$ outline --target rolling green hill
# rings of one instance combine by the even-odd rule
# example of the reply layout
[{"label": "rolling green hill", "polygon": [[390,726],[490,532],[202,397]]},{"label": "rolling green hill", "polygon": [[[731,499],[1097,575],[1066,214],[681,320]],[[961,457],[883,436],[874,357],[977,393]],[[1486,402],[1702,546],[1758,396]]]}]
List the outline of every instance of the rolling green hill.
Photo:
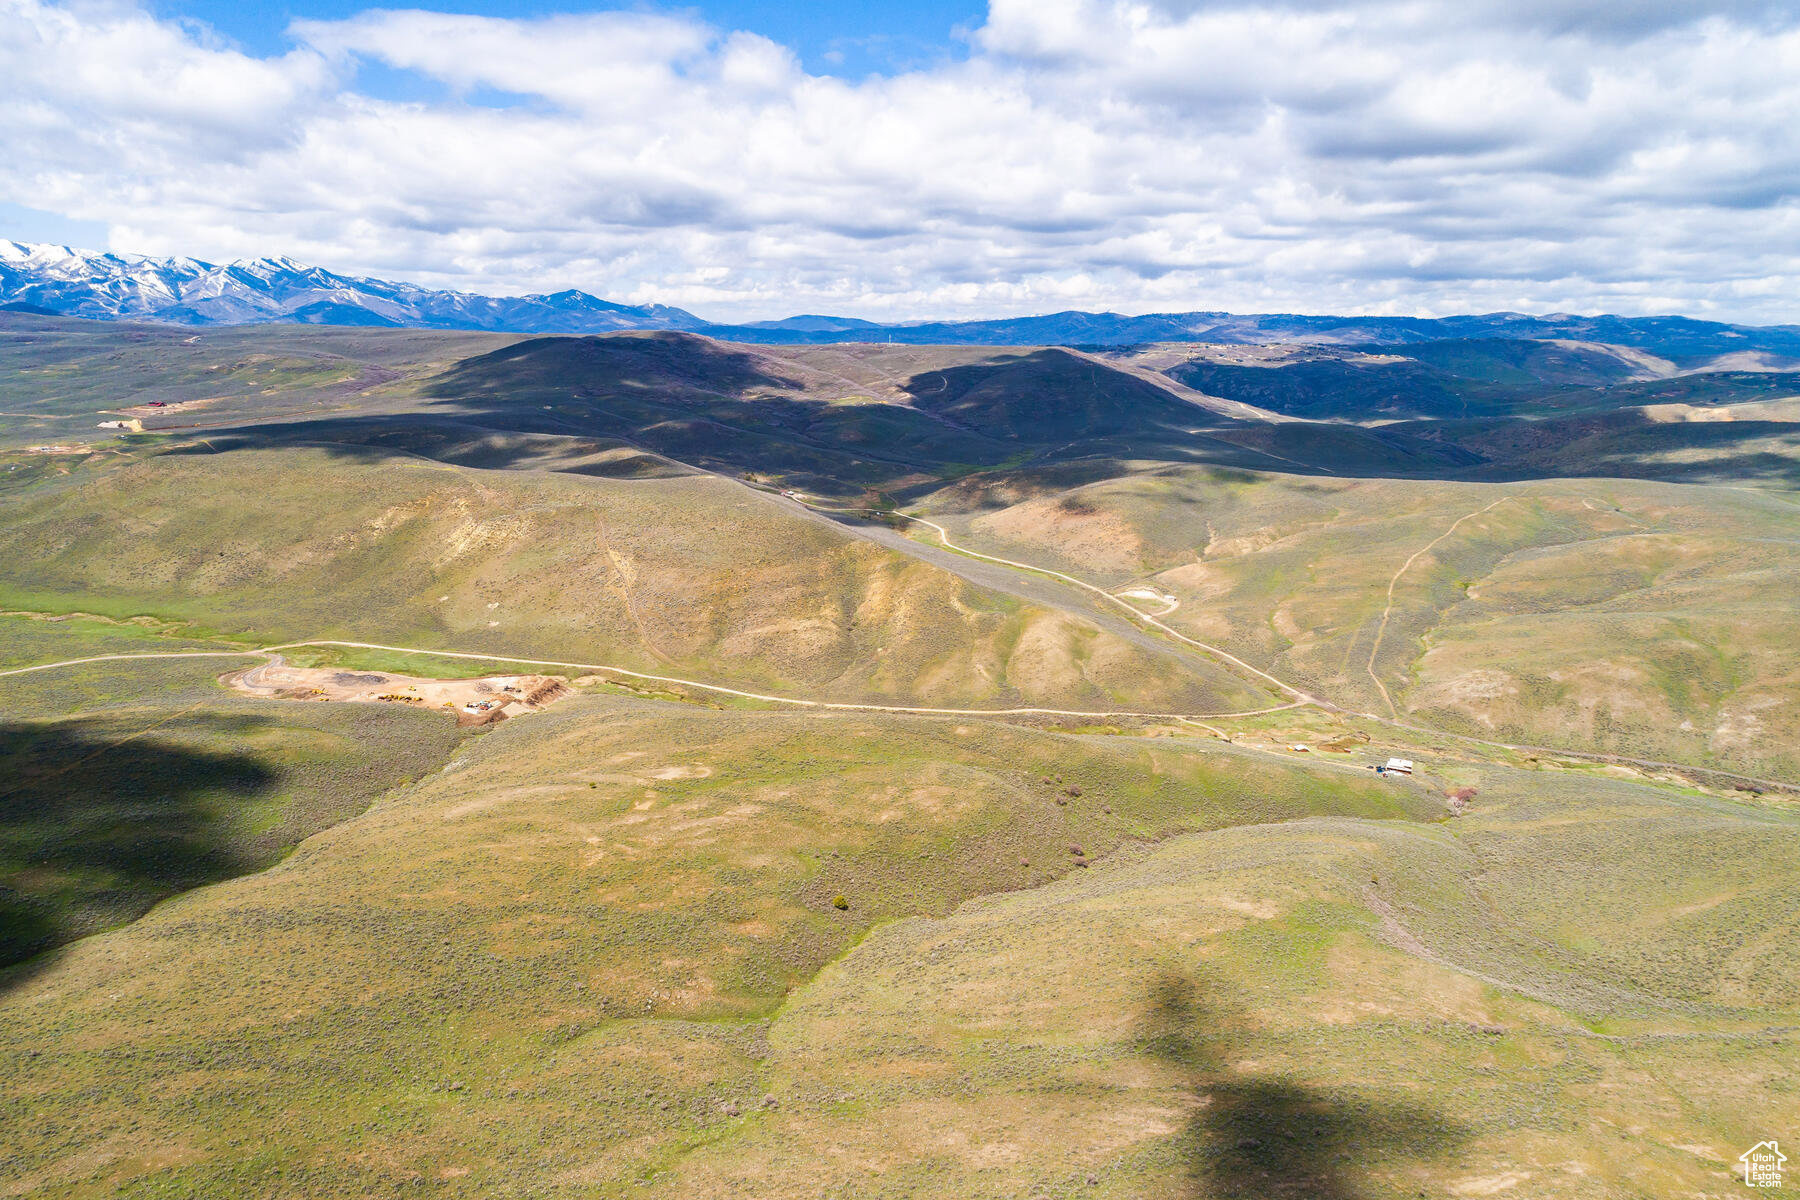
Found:
[{"label": "rolling green hill", "polygon": [[[673,332],[570,339],[352,329],[174,330],[0,315],[0,1196],[514,1197],[1318,1198],[1726,1196],[1740,1151],[1799,1122],[1791,934],[1800,915],[1799,401],[1784,364],[1669,345],[1469,339],[1399,347],[1149,345],[1106,349],[890,345],[740,346]],[[225,685],[262,647],[340,672],[554,673],[572,693],[544,710],[469,729],[440,706],[331,702],[322,688],[254,698]]]},{"label": "rolling green hill", "polygon": [[408,456],[298,448],[200,452],[101,463],[15,493],[0,517],[0,603],[13,610],[80,611],[194,622],[256,644],[330,638],[607,665],[820,699],[937,706],[1228,711],[1261,706],[1263,693],[1222,669],[1154,644],[1134,643],[1083,618],[984,589],[721,479],[699,474],[625,481],[537,471],[480,471]]},{"label": "rolling green hill", "polygon": [[0,725],[0,973],[29,959],[25,973],[47,965],[45,950],[135,919],[170,895],[269,867],[311,834],[361,812],[374,798],[444,764],[457,740],[454,726],[439,716],[392,706],[305,705],[229,697],[215,685],[213,676],[242,659],[94,664],[85,670],[7,679],[8,719]]},{"label": "rolling green hill", "polygon": [[[1745,1134],[1792,1116],[1791,1042],[1772,1048],[1761,1026],[1794,1019],[1778,936],[1798,902],[1794,819],[1637,788],[1481,769],[1476,816],[1432,825],[1442,802],[1423,785],[1187,743],[1084,738],[923,718],[732,714],[597,697],[500,727],[438,773],[320,836],[274,870],[190,895],[125,930],[72,947],[0,1004],[0,1063],[10,1181],[35,1193],[382,1194],[416,1185],[442,1195],[624,1195],[646,1182],[663,1194],[801,1196],[853,1185],[880,1194],[1002,1196],[1025,1190],[1099,1187],[1102,1195],[1264,1194],[1329,1186],[1379,1197],[1442,1190],[1514,1171],[1547,1182],[1577,1164],[1602,1192],[1707,1186]],[[169,1022],[170,1006],[204,994],[205,1022]]]},{"label": "rolling green hill", "polygon": [[1354,708],[1494,738],[1720,766],[1783,778],[1799,777],[1800,662],[1785,631],[1800,584],[1800,507],[1779,493],[1604,480],[1495,485],[1389,480],[1345,480],[1166,469],[1063,488],[1016,477],[985,492],[966,487],[946,494],[934,514],[970,546],[1079,574],[1113,588],[1148,585],[1180,602],[1163,621]]}]

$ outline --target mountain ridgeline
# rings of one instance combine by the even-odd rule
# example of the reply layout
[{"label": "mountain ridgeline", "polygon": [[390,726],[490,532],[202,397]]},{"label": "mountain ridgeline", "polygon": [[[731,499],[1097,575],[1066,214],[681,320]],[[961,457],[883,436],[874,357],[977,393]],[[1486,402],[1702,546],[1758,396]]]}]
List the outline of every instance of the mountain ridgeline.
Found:
[{"label": "mountain ridgeline", "polygon": [[190,326],[215,326],[280,323],[374,327],[586,333],[638,328],[693,329],[704,324],[687,312],[659,305],[625,306],[572,290],[546,295],[493,297],[341,275],[283,258],[266,258],[216,265],[192,259],[90,253],[64,247],[0,241],[0,308],[108,320],[141,320]]},{"label": "mountain ridgeline", "polygon": [[198,327],[276,323],[532,333],[597,333],[624,330],[686,330],[740,343],[787,345],[887,342],[910,345],[1051,345],[1118,346],[1162,342],[1249,344],[1284,342],[1390,346],[1473,339],[1534,340],[1565,339],[1647,349],[1684,360],[1736,354],[1800,356],[1800,326],[1739,326],[1675,316],[1638,317],[1490,313],[1439,318],[1249,314],[1203,311],[1131,315],[1071,311],[1007,319],[886,323],[815,314],[742,324],[713,323],[674,306],[617,304],[574,289],[545,294],[499,297],[340,274],[280,256],[216,265],[193,259],[95,253],[61,246],[0,241],[0,310],[104,320],[138,320]]}]

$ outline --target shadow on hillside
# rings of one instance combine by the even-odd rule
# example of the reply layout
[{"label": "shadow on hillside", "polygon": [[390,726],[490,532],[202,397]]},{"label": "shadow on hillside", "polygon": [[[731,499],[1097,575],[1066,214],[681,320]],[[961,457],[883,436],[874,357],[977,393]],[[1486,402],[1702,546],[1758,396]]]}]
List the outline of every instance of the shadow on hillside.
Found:
[{"label": "shadow on hillside", "polygon": [[1058,347],[1024,352],[997,352],[987,360],[918,373],[899,387],[918,408],[990,439],[1038,444],[1074,438],[1127,437],[1154,445],[1166,438],[1179,439],[1197,429],[1240,423],[1196,406],[1147,381]]},{"label": "shadow on hillside", "polygon": [[1466,1131],[1420,1105],[1340,1095],[1274,1076],[1248,1074],[1232,1065],[1232,1012],[1189,976],[1171,971],[1153,982],[1140,1031],[1148,1053],[1179,1070],[1200,1103],[1180,1136],[1190,1196],[1210,1198],[1352,1200],[1362,1194],[1357,1180],[1371,1165],[1435,1158],[1453,1151],[1466,1139]]},{"label": "shadow on hillside", "polygon": [[1180,364],[1167,371],[1170,376],[1199,391],[1291,416],[1313,419],[1425,418],[1470,416],[1469,396],[1456,390],[1459,382],[1467,392],[1479,394],[1489,390],[1445,377],[1419,363],[1409,361],[1366,364],[1331,360],[1251,367],[1201,361]]},{"label": "shadow on hillside", "polygon": [[[348,454],[403,452],[486,469],[542,469],[625,477],[681,473],[647,456],[730,475],[751,473],[783,477],[790,485],[835,494],[857,491],[948,462],[980,464],[1000,461],[1013,451],[920,412],[867,404],[838,404],[804,394],[804,382],[781,373],[763,356],[687,334],[534,339],[461,361],[424,384],[419,402],[407,410],[241,425],[212,432],[184,452],[200,454],[250,447],[308,445]],[[645,457],[621,469],[619,456],[605,457],[602,444],[641,451]]]},{"label": "shadow on hillside", "polygon": [[[245,754],[201,750],[138,734],[148,722],[86,719],[53,724],[0,724],[0,992],[18,984],[53,957],[45,952],[74,939],[136,917],[167,896],[261,867],[239,844],[235,807],[274,785],[275,774]],[[201,718],[212,736],[241,737],[266,718]]]},{"label": "shadow on hillside", "polygon": [[[1255,422],[1226,417],[1189,403],[1143,379],[1063,349],[997,350],[978,361],[918,372],[896,385],[911,405],[837,402],[852,383],[822,396],[767,353],[678,332],[647,335],[535,338],[457,362],[424,384],[416,401],[381,400],[385,410],[216,428],[182,452],[199,454],[251,447],[312,445],[343,455],[412,455],[477,468],[543,470],[617,478],[663,478],[693,467],[732,476],[758,476],[818,494],[846,498],[873,487],[904,503],[981,472],[1080,462],[1094,479],[1161,465],[1198,466],[1351,478],[1518,479],[1603,475],[1691,480],[1795,479],[1795,462],[1772,450],[1768,440],[1800,428],[1771,422],[1658,423],[1633,410],[1531,421],[1508,418],[1401,422],[1375,427],[1355,425],[1359,400],[1346,398],[1341,380],[1258,369],[1259,386],[1299,387],[1296,396],[1241,395],[1254,403],[1334,417],[1331,421]],[[1361,371],[1385,397],[1401,377]]]},{"label": "shadow on hillside", "polygon": [[1117,473],[1140,461],[1292,470],[1295,464],[1206,432],[1241,424],[1180,400],[1144,381],[1063,350],[999,351],[980,362],[920,373],[897,385],[915,405],[844,403],[807,393],[805,381],[787,376],[766,356],[683,333],[658,335],[533,339],[457,363],[424,385],[419,402],[406,409],[216,428],[176,453],[207,454],[254,447],[311,446],[346,455],[405,454],[485,469],[534,469],[633,478],[680,473],[680,464],[726,474],[779,477],[786,485],[841,498],[874,487],[906,500],[983,469],[1079,459]]},{"label": "shadow on hillside", "polygon": [[1800,485],[1800,423],[1762,420],[1658,420],[1643,409],[1629,408],[1609,412],[1531,421],[1416,423],[1388,427],[1393,434],[1454,442],[1479,454],[1484,462],[1459,474],[1468,480],[1505,481],[1573,477],[1634,478],[1694,483],[1767,483],[1792,488]]},{"label": "shadow on hillside", "polygon": [[767,359],[746,349],[687,334],[661,333],[621,337],[537,337],[458,362],[427,385],[427,396],[462,401],[481,394],[501,398],[538,390],[609,392],[655,384],[699,395],[714,394],[732,398],[752,388],[791,389],[801,385],[796,379],[772,372]]}]

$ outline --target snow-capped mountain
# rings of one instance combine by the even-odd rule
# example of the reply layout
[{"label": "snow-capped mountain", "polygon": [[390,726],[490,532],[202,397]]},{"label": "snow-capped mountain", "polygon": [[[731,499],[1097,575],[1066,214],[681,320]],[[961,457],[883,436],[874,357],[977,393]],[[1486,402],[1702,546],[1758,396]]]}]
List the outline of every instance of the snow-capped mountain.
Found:
[{"label": "snow-capped mountain", "polygon": [[1737,326],[1673,316],[1634,317],[1493,313],[1434,318],[1252,314],[1200,311],[1132,315],[1070,311],[1019,318],[879,324],[855,318],[807,315],[740,325],[712,324],[676,307],[618,305],[577,290],[518,297],[498,297],[430,289],[407,283],[344,276],[279,257],[215,265],[192,259],[106,254],[0,240],[0,309],[110,320],[146,320],[193,326],[287,323],[485,330],[543,334],[581,334],[636,329],[667,329],[697,332],[728,341],[759,343],[893,342],[910,344],[1115,345],[1152,342],[1299,343],[1402,345],[1449,339],[1574,339],[1643,348],[1669,357],[1700,358],[1748,351],[1800,359],[1800,326]]},{"label": "snow-capped mountain", "polygon": [[620,305],[574,290],[545,295],[498,297],[429,289],[411,284],[344,276],[284,258],[263,258],[217,265],[186,258],[161,258],[80,251],[68,247],[0,241],[0,306],[31,308],[93,319],[136,319],[196,326],[290,323],[585,333],[622,329],[698,329],[705,323],[677,307]]}]

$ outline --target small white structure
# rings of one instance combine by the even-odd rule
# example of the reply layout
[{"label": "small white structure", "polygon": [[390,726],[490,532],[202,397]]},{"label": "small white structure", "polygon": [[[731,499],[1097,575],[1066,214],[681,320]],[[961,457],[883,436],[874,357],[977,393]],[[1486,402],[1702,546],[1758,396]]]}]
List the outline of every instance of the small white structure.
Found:
[{"label": "small white structure", "polygon": [[1412,775],[1414,768],[1413,761],[1390,756],[1384,768],[1385,772]]}]

